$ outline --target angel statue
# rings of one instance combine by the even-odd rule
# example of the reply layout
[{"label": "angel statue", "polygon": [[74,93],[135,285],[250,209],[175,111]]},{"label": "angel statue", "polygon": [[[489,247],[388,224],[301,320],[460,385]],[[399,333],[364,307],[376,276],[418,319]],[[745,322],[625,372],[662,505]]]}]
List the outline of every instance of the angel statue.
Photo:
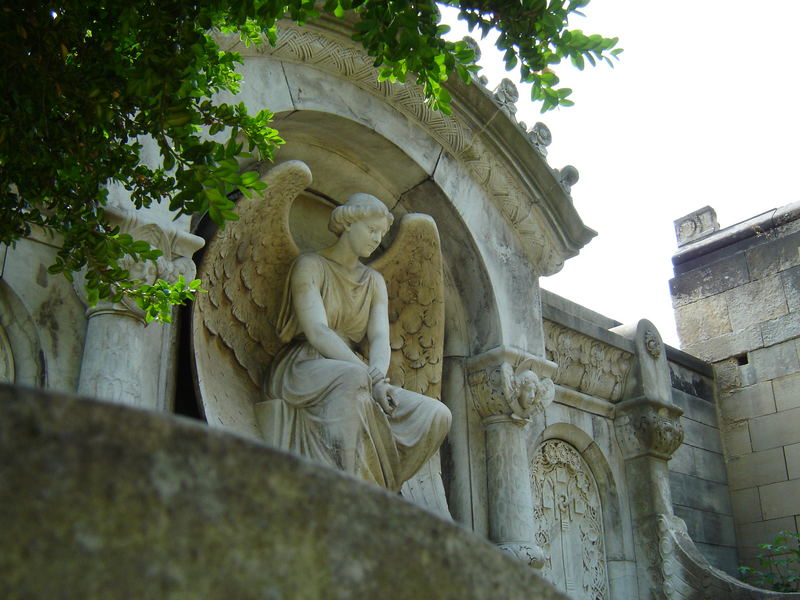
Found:
[{"label": "angel statue", "polygon": [[383,203],[370,194],[356,193],[330,214],[329,228],[339,239],[327,248],[301,254],[291,234],[289,214],[292,202],[312,181],[307,165],[299,161],[290,161],[272,168],[262,179],[269,185],[262,198],[242,199],[239,206],[240,219],[219,232],[210,243],[199,272],[209,292],[196,300],[193,323],[198,386],[208,421],[259,436],[266,441],[394,491],[400,490],[425,504],[437,504],[425,495],[444,496],[440,475],[431,461],[449,430],[452,415],[440,399],[444,325],[442,260],[437,230],[431,217],[415,214],[404,216],[392,246],[369,266],[360,262],[376,250],[395,219]]}]

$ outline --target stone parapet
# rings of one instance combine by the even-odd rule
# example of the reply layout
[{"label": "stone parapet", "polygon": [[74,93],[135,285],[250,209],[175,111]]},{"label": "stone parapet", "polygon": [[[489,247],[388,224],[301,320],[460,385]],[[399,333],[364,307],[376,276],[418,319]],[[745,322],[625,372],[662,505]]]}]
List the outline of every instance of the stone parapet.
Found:
[{"label": "stone parapet", "polygon": [[121,599],[126,598],[328,598],[340,600],[368,598],[403,599],[567,599],[530,569],[463,529],[405,501],[399,497],[333,470],[255,442],[179,418],[100,402],[0,385],[0,507],[0,528],[6,536],[0,558],[0,596],[6,599],[41,598]]}]

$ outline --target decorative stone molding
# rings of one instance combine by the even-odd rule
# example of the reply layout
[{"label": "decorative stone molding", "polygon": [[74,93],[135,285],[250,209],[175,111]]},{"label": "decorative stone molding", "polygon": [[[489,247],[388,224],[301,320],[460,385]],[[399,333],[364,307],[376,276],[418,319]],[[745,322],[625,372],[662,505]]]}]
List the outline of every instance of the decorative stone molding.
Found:
[{"label": "decorative stone molding", "polygon": [[552,134],[548,127],[543,122],[537,122],[533,127],[528,130],[528,139],[534,146],[539,153],[543,156],[547,156],[547,148],[552,142]]},{"label": "decorative stone molding", "polygon": [[579,172],[577,168],[571,165],[567,165],[559,170],[555,170],[556,175],[562,188],[567,194],[571,194],[571,189],[579,180]]},{"label": "decorative stone molding", "polygon": [[[267,44],[247,48],[235,37],[218,37],[221,47],[248,56],[268,55],[282,61],[304,64],[339,77],[376,96],[421,127],[466,168],[472,178],[483,188],[517,235],[528,259],[540,275],[550,275],[561,269],[566,258],[574,255],[594,234],[583,226],[568,199],[563,197],[559,182],[547,166],[537,171],[544,178],[553,177],[552,185],[544,180],[536,182],[542,188],[531,186],[530,175],[517,173],[518,165],[502,160],[494,145],[497,141],[486,134],[486,121],[471,123],[457,97],[453,101],[454,114],[449,116],[433,110],[425,103],[421,86],[410,83],[401,84],[378,80],[373,59],[344,35],[342,22],[329,23],[323,19],[301,28],[283,22],[275,46]],[[501,111],[513,122],[521,137],[525,135],[507,109]],[[577,222],[578,226],[565,226],[566,221]],[[495,99],[491,92],[484,91],[491,101]],[[504,98],[512,92],[505,90]]]},{"label": "decorative stone molding", "polygon": [[711,206],[706,206],[674,221],[675,232],[679,248],[705,237],[719,230],[720,228],[715,210]]},{"label": "decorative stone molding", "polygon": [[622,397],[627,377],[633,361],[633,354],[597,340],[551,321],[544,320],[546,357],[558,365],[553,380],[558,385],[613,402],[618,402]]},{"label": "decorative stone molding", "polygon": [[508,347],[499,347],[470,361],[468,380],[472,390],[473,402],[476,410],[485,423],[495,421],[510,421],[523,426],[536,414],[541,413],[553,401],[555,390],[554,382],[548,377],[537,374],[552,373],[556,365],[548,361]]},{"label": "decorative stone molding", "polygon": [[564,440],[552,439],[540,444],[531,461],[531,482],[535,511],[536,543],[542,547],[546,558],[542,571],[543,576],[576,600],[603,600],[609,597],[601,502],[596,482],[588,466],[575,448]]},{"label": "decorative stone molding", "polygon": [[[135,261],[127,256],[120,260],[120,266],[129,270],[131,277],[150,285],[160,279],[172,283],[182,276],[189,282],[195,278],[196,266],[191,256],[205,244],[202,238],[187,232],[144,220],[147,212],[127,210],[116,206],[105,207],[105,213],[110,225],[119,227],[122,232],[129,233],[134,239],[146,241],[153,247],[161,250],[163,254],[155,261]],[[98,302],[95,306],[87,308],[87,317],[99,314],[119,313],[144,322],[144,313],[131,299],[125,298],[120,303]],[[76,276],[73,283],[77,296],[85,301],[84,277]]]},{"label": "decorative stone molding", "polygon": [[519,93],[515,84],[510,79],[504,78],[493,92],[495,103],[506,113],[513,117],[517,111],[516,103],[519,99]]},{"label": "decorative stone molding", "polygon": [[683,441],[684,431],[680,421],[681,410],[673,405],[668,405],[641,398],[622,403],[617,406],[616,428],[620,445],[627,459],[645,455],[668,461]]},{"label": "decorative stone molding", "polygon": [[655,359],[660,357],[662,350],[662,345],[660,337],[656,331],[652,329],[647,329],[644,334],[644,342],[648,353]]}]

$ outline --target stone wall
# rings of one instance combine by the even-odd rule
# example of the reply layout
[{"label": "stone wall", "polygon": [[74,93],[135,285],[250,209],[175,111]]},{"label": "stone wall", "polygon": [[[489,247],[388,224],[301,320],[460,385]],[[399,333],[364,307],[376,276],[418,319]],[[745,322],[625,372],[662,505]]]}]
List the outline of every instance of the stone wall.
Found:
[{"label": "stone wall", "polygon": [[685,521],[692,540],[712,565],[733,575],[737,574],[738,560],[731,503],[717,417],[713,373],[711,365],[670,347],[668,355],[672,384],[672,400],[683,412],[681,423],[685,433],[683,442],[669,462],[674,514]]},{"label": "stone wall", "polygon": [[[672,385],[672,402],[683,411],[680,421],[684,431],[683,442],[669,461],[669,478],[675,515],[686,522],[689,534],[711,565],[734,575],[738,566],[731,505],[714,400],[715,391],[712,368],[710,364],[668,346],[667,353]],[[543,310],[548,330],[557,327],[572,332],[571,338],[582,337],[589,346],[603,345],[605,360],[610,362],[616,351],[623,356],[632,350],[625,339],[609,331],[620,327],[620,323],[543,289],[542,294]],[[571,382],[558,379],[561,383],[579,390],[588,378],[573,377]],[[593,393],[608,397],[613,403],[621,398],[614,392],[607,394],[597,387]],[[553,355],[552,359],[565,363],[565,358]],[[559,346],[554,342],[548,349],[552,353]],[[621,369],[621,379],[627,378],[627,371]],[[573,351],[579,350],[578,346],[572,345]]]},{"label": "stone wall", "polygon": [[718,409],[740,555],[744,563],[751,563],[759,543],[771,541],[780,530],[798,531],[800,513],[800,318],[800,203],[769,212],[720,231],[710,207],[676,221],[680,250],[673,259],[675,274],[671,287],[679,336],[684,350],[714,364],[718,385]]}]

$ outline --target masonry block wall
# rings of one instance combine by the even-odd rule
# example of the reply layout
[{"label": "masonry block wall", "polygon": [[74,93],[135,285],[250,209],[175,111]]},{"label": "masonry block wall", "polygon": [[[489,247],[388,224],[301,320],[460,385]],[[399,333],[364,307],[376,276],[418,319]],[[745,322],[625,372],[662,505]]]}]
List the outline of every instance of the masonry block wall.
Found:
[{"label": "masonry block wall", "polygon": [[737,576],[738,559],[731,500],[715,402],[716,397],[713,369],[709,364],[681,351],[668,347],[667,354],[672,384],[672,399],[675,405],[682,409],[681,424],[684,430],[684,440],[669,462],[670,485],[675,514],[686,522],[688,532],[698,548],[713,566]]},{"label": "masonry block wall", "polygon": [[782,530],[800,532],[800,202],[764,214],[720,231],[713,210],[708,207],[675,222],[680,249],[673,259],[675,276],[670,283],[679,336],[683,350],[714,364],[717,382],[717,405],[740,559],[745,564],[752,564],[759,543],[770,541]]}]

